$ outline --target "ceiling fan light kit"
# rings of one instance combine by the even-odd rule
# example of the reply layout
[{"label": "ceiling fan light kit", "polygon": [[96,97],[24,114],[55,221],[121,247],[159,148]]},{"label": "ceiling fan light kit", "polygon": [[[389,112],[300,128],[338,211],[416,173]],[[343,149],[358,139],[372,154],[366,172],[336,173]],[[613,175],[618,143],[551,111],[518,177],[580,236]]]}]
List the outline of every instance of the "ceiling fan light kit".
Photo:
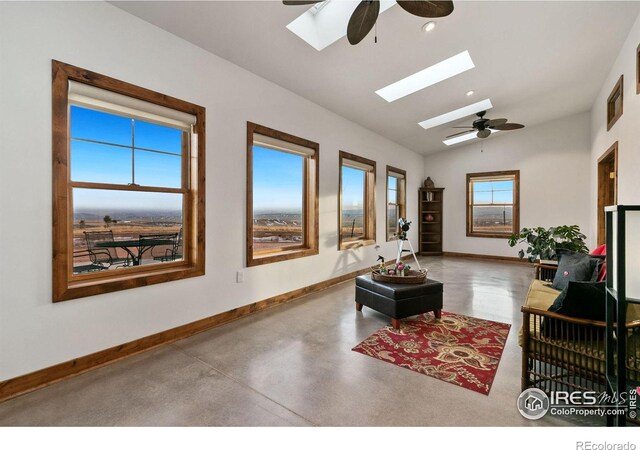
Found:
[{"label": "ceiling fan light kit", "polygon": [[429,21],[422,26],[422,31],[427,33],[432,31],[434,30],[436,26],[436,22],[434,21]]}]

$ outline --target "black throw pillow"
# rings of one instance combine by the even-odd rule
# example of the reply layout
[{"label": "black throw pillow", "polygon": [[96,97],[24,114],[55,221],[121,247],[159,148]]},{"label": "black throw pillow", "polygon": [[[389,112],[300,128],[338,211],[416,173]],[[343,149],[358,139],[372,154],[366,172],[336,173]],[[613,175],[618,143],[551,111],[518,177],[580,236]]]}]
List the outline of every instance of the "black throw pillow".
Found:
[{"label": "black throw pillow", "polygon": [[604,282],[583,282],[569,281],[567,288],[562,291],[547,311],[555,312],[572,317],[591,320],[606,321],[606,291]]},{"label": "black throw pillow", "polygon": [[[583,282],[569,281],[567,286],[558,296],[554,302],[547,310],[571,317],[600,321],[605,321],[606,317],[606,290],[604,282]],[[551,338],[560,337],[555,335],[562,333],[564,339],[578,339],[580,336],[564,336],[565,332],[577,333],[580,335],[588,333],[591,327],[563,327],[560,323],[556,324],[554,319],[544,319],[542,326],[542,332],[543,336]]]},{"label": "black throw pillow", "polygon": [[557,252],[558,258],[558,268],[552,284],[553,288],[561,291],[565,289],[570,281],[596,281],[599,269],[604,258],[581,253],[560,250]]}]

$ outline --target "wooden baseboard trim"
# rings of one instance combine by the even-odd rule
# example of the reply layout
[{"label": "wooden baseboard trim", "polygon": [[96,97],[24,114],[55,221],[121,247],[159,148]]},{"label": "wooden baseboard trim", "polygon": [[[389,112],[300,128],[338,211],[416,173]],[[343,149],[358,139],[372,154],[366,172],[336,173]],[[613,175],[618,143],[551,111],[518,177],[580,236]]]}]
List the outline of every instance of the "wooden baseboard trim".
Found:
[{"label": "wooden baseboard trim", "polygon": [[533,263],[530,263],[526,258],[522,259],[518,257],[512,257],[491,255],[473,254],[469,253],[447,252],[443,252],[443,256],[456,257],[476,259],[488,260],[504,262],[520,264],[529,265],[533,265]]},{"label": "wooden baseboard trim", "polygon": [[[302,297],[328,288],[371,271],[370,267],[356,271],[256,302],[145,337],[52,366],[0,382],[0,402],[34,391],[81,374],[116,362],[123,359],[194,335],[252,314]],[[393,264],[395,259],[385,263],[388,265]],[[405,255],[402,259],[407,259],[411,255]]]}]

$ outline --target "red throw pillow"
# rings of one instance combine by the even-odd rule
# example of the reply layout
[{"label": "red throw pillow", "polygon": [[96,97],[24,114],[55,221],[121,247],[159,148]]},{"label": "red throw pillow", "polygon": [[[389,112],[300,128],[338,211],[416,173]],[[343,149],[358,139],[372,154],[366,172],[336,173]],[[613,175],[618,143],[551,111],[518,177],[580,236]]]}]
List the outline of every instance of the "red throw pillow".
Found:
[{"label": "red throw pillow", "polygon": [[[606,261],[603,261],[603,262],[599,271],[598,278],[598,282],[604,281],[606,277]],[[606,244],[602,244],[591,252],[590,254],[593,255],[606,255]]]},{"label": "red throw pillow", "polygon": [[606,262],[603,262],[603,263],[600,269],[598,277],[598,282],[600,282],[605,281],[606,277]]}]

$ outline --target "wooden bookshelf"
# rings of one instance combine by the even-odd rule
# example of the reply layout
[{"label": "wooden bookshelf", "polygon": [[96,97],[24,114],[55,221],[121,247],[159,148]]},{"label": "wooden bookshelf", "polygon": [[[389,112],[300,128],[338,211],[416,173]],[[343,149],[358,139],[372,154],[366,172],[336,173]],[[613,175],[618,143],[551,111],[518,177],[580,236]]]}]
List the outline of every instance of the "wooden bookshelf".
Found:
[{"label": "wooden bookshelf", "polygon": [[442,255],[443,251],[442,246],[443,218],[443,194],[444,188],[419,188],[419,248],[418,252],[422,255]]}]

